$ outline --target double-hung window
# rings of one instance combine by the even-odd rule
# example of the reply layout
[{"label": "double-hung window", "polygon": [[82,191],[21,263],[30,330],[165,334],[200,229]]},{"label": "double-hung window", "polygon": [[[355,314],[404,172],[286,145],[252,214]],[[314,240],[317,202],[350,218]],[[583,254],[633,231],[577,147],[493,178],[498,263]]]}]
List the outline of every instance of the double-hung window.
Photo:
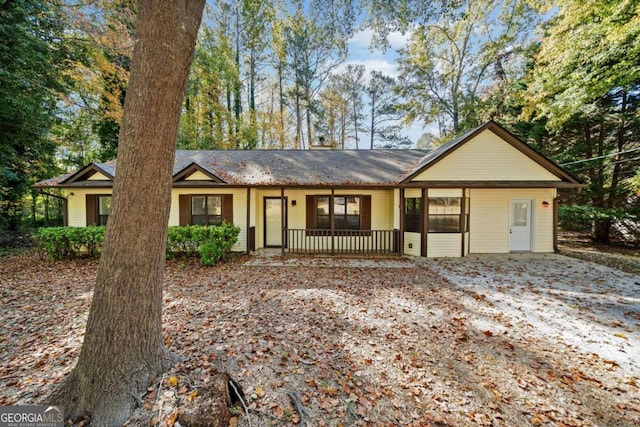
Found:
[{"label": "double-hung window", "polygon": [[306,228],[310,230],[332,230],[332,223],[335,230],[342,230],[346,234],[350,234],[346,231],[367,231],[371,230],[371,195],[336,195],[332,197],[329,195],[306,195]]},{"label": "double-hung window", "polygon": [[[340,230],[359,230],[361,222],[361,198],[358,196],[334,196],[333,206],[334,224],[335,229]],[[321,196],[316,198],[316,210],[317,214],[316,221],[318,229],[331,229],[330,204],[331,197],[325,196]]]},{"label": "double-hung window", "polygon": [[233,225],[233,194],[181,194],[179,197],[179,226],[196,225],[219,225],[223,222]]},{"label": "double-hung window", "polygon": [[191,196],[191,223],[194,225],[220,225],[222,222],[222,196],[214,196],[205,195],[201,196]]}]

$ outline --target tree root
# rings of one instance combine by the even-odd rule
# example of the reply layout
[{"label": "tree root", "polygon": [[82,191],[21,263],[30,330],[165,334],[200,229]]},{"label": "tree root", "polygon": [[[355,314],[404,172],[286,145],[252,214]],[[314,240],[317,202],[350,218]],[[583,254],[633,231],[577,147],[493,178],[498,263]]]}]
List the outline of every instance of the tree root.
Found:
[{"label": "tree root", "polygon": [[300,416],[300,427],[306,426],[304,419],[305,416],[309,417],[310,415],[302,403],[300,397],[296,391],[291,390],[287,392],[287,394],[293,402],[297,411]]}]

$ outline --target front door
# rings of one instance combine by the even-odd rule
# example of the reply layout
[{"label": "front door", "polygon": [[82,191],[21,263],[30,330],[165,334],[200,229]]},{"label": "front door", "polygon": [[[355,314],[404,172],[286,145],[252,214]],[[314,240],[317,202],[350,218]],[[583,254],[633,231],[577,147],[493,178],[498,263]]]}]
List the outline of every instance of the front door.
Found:
[{"label": "front door", "polygon": [[511,200],[510,215],[510,251],[531,251],[532,247],[532,200]]},{"label": "front door", "polygon": [[[264,233],[265,243],[265,247],[282,247],[282,214],[281,197],[265,197],[264,202],[264,219],[265,229]],[[285,199],[285,224],[286,222],[286,197]]]}]

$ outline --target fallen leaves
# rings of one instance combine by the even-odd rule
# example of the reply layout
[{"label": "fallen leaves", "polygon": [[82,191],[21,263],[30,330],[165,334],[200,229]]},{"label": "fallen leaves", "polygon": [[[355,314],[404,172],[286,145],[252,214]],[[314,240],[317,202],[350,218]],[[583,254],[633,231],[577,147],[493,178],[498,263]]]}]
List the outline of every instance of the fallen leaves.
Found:
[{"label": "fallen leaves", "polygon": [[[433,261],[392,260],[383,266],[355,267],[333,263],[333,258],[307,258],[312,266],[291,265],[271,266],[244,265],[240,260],[210,268],[168,261],[166,273],[164,334],[167,347],[184,359],[147,391],[142,401],[145,414],[156,414],[155,425],[177,426],[183,405],[198,402],[218,371],[228,372],[243,388],[252,425],[298,425],[301,417],[287,394],[294,390],[310,415],[304,418],[311,425],[407,425],[424,426],[467,425],[556,425],[560,426],[631,425],[640,413],[639,379],[625,371],[617,359],[600,357],[541,332],[531,322],[533,299],[554,298],[564,303],[565,294],[549,292],[539,285],[516,292],[506,278],[493,287],[474,290],[452,284],[433,270]],[[0,357],[0,404],[28,404],[40,400],[71,368],[79,349],[96,267],[95,262],[41,263],[24,258],[0,259],[0,282],[7,284],[0,289],[1,307],[0,342],[5,350]],[[606,323],[616,345],[636,344],[637,325],[594,317],[588,325]],[[481,260],[465,266],[466,274],[486,281],[488,269],[500,269]],[[240,426],[249,426],[244,408],[238,403],[231,422]],[[606,282],[599,282],[603,304],[612,301]],[[581,300],[576,315],[590,315],[594,307]],[[498,299],[522,309],[498,310]],[[44,301],[51,310],[38,311]],[[625,314],[638,312],[626,305]]]}]

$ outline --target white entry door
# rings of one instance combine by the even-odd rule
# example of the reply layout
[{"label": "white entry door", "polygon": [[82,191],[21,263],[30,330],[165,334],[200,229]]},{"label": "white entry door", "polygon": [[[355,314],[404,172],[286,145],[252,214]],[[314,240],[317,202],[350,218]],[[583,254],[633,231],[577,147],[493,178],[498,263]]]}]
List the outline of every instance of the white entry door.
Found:
[{"label": "white entry door", "polygon": [[510,251],[531,251],[532,247],[532,200],[511,200],[510,213]]},{"label": "white entry door", "polygon": [[[281,198],[273,198],[269,197],[264,199],[264,213],[265,235],[265,247],[282,247],[282,215]],[[286,204],[285,206],[285,219],[286,217]]]}]

